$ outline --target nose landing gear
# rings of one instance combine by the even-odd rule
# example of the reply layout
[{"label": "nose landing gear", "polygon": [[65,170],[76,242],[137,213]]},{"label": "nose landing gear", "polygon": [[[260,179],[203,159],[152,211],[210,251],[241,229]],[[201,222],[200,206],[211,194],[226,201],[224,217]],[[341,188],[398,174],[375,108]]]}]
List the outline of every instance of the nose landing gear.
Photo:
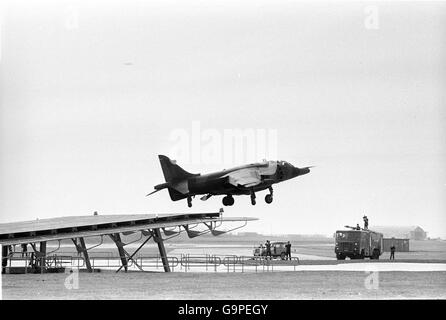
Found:
[{"label": "nose landing gear", "polygon": [[265,198],[265,202],[268,204],[272,203],[273,199],[273,188],[271,187],[269,187],[270,194],[266,195]]}]

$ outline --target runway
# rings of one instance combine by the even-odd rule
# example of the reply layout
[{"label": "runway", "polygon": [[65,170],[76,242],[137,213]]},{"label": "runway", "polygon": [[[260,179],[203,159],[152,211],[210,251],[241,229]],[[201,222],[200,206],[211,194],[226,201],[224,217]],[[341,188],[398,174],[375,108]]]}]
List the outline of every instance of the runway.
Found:
[{"label": "runway", "polygon": [[295,271],[352,271],[365,272],[369,271],[380,272],[393,272],[397,271],[410,272],[440,272],[438,271],[446,272],[446,263],[418,263],[390,262],[375,263],[371,262],[367,262],[365,263],[346,263],[330,265],[301,265],[297,266]]}]

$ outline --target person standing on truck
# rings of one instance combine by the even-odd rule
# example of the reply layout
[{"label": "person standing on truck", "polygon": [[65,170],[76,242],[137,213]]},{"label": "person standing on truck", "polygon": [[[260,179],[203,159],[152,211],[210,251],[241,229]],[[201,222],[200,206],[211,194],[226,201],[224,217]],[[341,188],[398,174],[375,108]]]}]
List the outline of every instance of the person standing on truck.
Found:
[{"label": "person standing on truck", "polygon": [[291,246],[290,241],[288,241],[285,247],[286,247],[286,258],[288,261],[288,257],[290,261],[291,259]]},{"label": "person standing on truck", "polygon": [[364,223],[364,229],[368,230],[368,220],[367,216],[365,216],[363,217]]},{"label": "person standing on truck", "polygon": [[271,250],[271,244],[269,240],[267,240],[265,244],[266,250],[266,258],[267,260],[269,255],[270,259],[272,259]]},{"label": "person standing on truck", "polygon": [[395,260],[395,256],[394,258],[395,252],[395,247],[392,243],[392,247],[390,248],[391,252],[390,256],[390,260]]}]

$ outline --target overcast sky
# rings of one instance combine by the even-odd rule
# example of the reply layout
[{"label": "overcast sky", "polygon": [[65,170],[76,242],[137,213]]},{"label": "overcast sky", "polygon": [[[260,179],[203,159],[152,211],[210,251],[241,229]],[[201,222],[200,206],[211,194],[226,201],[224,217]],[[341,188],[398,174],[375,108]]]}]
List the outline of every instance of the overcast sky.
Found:
[{"label": "overcast sky", "polygon": [[[244,230],[266,233],[332,233],[346,224],[360,223],[365,212],[372,225],[420,225],[432,236],[446,237],[446,3],[320,2],[271,1],[195,1],[38,1],[10,1],[3,5],[1,17],[0,106],[0,222],[5,222],[62,216],[117,213],[163,213],[217,211],[222,205],[220,196],[204,202],[196,198],[192,209],[187,208],[186,201],[171,202],[166,190],[145,198],[154,185],[165,181],[156,155],[171,153],[175,146],[169,136],[180,128],[190,133],[194,122],[204,130],[245,129],[277,130],[277,157],[298,166],[316,165],[312,173],[275,186],[274,201],[270,206],[263,201],[265,192],[259,193],[257,206],[251,206],[249,197],[236,197],[234,207],[225,207],[225,216],[259,217],[259,221],[250,223]],[[194,163],[186,158],[176,160],[189,172],[204,172],[223,169],[224,164]]]}]

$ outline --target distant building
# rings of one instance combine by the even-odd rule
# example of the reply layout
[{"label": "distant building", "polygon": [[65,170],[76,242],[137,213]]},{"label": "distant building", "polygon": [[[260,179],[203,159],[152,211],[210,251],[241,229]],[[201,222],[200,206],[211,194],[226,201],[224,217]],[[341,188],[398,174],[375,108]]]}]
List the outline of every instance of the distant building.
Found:
[{"label": "distant building", "polygon": [[427,237],[427,232],[422,229],[421,227],[417,226],[374,226],[371,230],[383,233],[384,238],[407,239],[414,240],[425,240]]},{"label": "distant building", "polygon": [[410,237],[408,238],[415,240],[425,240],[427,236],[427,232],[424,231],[421,227],[417,226],[414,230],[410,231]]}]

